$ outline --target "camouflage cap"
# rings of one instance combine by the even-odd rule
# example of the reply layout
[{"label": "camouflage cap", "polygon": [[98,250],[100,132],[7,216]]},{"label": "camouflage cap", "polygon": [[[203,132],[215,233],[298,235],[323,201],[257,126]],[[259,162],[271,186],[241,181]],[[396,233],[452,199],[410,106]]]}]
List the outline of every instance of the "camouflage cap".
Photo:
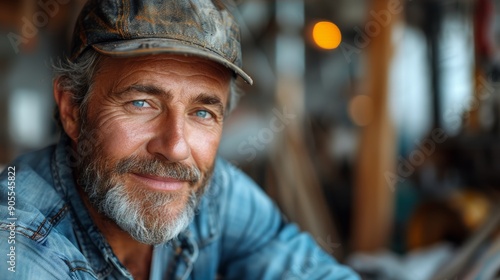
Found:
[{"label": "camouflage cap", "polygon": [[244,79],[249,84],[253,83],[252,78],[241,69],[242,64],[239,27],[231,11],[235,7],[231,0],[120,0],[89,0],[84,7],[76,23],[72,40],[71,59],[76,60],[90,47],[102,54],[113,56],[132,56],[165,53],[193,55],[203,57],[222,64]]}]

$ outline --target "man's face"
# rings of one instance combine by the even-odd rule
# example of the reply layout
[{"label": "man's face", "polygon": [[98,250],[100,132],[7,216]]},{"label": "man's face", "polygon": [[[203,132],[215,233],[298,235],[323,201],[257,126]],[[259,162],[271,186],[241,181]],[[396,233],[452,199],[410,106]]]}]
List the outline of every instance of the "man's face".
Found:
[{"label": "man's face", "polygon": [[[82,159],[77,171],[78,181],[89,197],[93,207],[109,218],[138,241],[149,244],[163,243],[173,238],[188,225],[192,218],[197,203],[211,175],[222,131],[224,112],[228,97],[231,77],[229,70],[220,65],[200,58],[168,55],[156,55],[136,58],[106,58],[100,64],[87,105],[87,115],[81,117],[81,126],[77,144]],[[82,147],[88,139],[96,145],[84,152]]]}]

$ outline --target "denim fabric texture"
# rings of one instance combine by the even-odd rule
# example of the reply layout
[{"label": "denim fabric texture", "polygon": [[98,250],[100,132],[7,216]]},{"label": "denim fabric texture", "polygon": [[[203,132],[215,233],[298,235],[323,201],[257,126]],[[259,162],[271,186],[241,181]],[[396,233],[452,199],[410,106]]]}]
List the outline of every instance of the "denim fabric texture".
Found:
[{"label": "denim fabric texture", "polygon": [[[239,170],[221,159],[217,159],[214,174],[209,187],[200,203],[196,216],[186,231],[167,244],[154,246],[150,279],[216,279],[220,276],[224,279],[360,279],[350,269],[339,264],[318,246],[309,234],[300,232],[296,225],[286,222],[274,204],[254,182]],[[114,254],[111,248],[92,220],[79,195],[72,174],[70,150],[67,138],[63,137],[58,144],[20,157],[8,166],[15,167],[15,228],[7,207],[8,185],[8,173],[6,168],[0,176],[0,279],[132,279],[131,275]],[[9,271],[9,254],[11,245],[15,247],[15,272]],[[11,234],[15,234],[15,245],[7,242]]]}]

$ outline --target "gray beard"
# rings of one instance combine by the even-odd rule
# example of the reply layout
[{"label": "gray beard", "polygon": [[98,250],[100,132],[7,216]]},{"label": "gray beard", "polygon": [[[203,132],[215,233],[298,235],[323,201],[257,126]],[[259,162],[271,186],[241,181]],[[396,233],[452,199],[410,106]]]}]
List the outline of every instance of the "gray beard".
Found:
[{"label": "gray beard", "polygon": [[[171,195],[144,190],[136,191],[138,200],[131,198],[123,185],[117,185],[111,189],[102,197],[88,195],[91,201],[94,205],[98,205],[98,211],[102,213],[112,220],[122,229],[127,232],[136,240],[142,243],[153,245],[165,243],[174,238],[180,233],[187,228],[193,218],[197,204],[196,196],[192,190],[185,207],[179,213],[175,213],[165,206],[177,199]],[[147,202],[148,206],[143,206],[143,201]],[[148,213],[153,217],[147,217]]]},{"label": "gray beard", "polygon": [[[203,174],[195,167],[191,167],[176,163],[165,163],[157,159],[140,159],[136,157],[132,157],[121,160],[114,166],[110,166],[110,161],[103,157],[98,144],[92,151],[82,154],[79,148],[81,159],[77,167],[77,183],[82,186],[89,199],[91,204],[100,213],[104,215],[115,223],[137,241],[146,244],[155,245],[165,243],[178,236],[182,231],[186,229],[192,220],[200,200],[206,188],[213,169]],[[131,172],[171,177],[190,182],[189,196],[182,209],[172,209],[169,205],[173,202],[186,198],[176,193],[167,193],[154,191],[138,186],[131,186],[127,187],[119,180],[119,176]],[[201,181],[201,185],[196,192],[193,186]]]}]

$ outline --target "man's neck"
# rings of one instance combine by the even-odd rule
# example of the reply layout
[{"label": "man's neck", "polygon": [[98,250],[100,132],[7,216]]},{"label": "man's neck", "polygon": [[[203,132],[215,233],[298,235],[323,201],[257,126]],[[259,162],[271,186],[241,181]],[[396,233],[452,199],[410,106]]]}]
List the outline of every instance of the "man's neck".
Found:
[{"label": "man's neck", "polygon": [[89,212],[92,219],[111,247],[115,255],[118,259],[127,269],[135,279],[149,279],[153,248],[154,246],[141,243],[132,238],[128,233],[124,231],[111,220],[100,213],[92,206],[85,192],[79,187],[79,192],[83,199],[85,205]]}]

